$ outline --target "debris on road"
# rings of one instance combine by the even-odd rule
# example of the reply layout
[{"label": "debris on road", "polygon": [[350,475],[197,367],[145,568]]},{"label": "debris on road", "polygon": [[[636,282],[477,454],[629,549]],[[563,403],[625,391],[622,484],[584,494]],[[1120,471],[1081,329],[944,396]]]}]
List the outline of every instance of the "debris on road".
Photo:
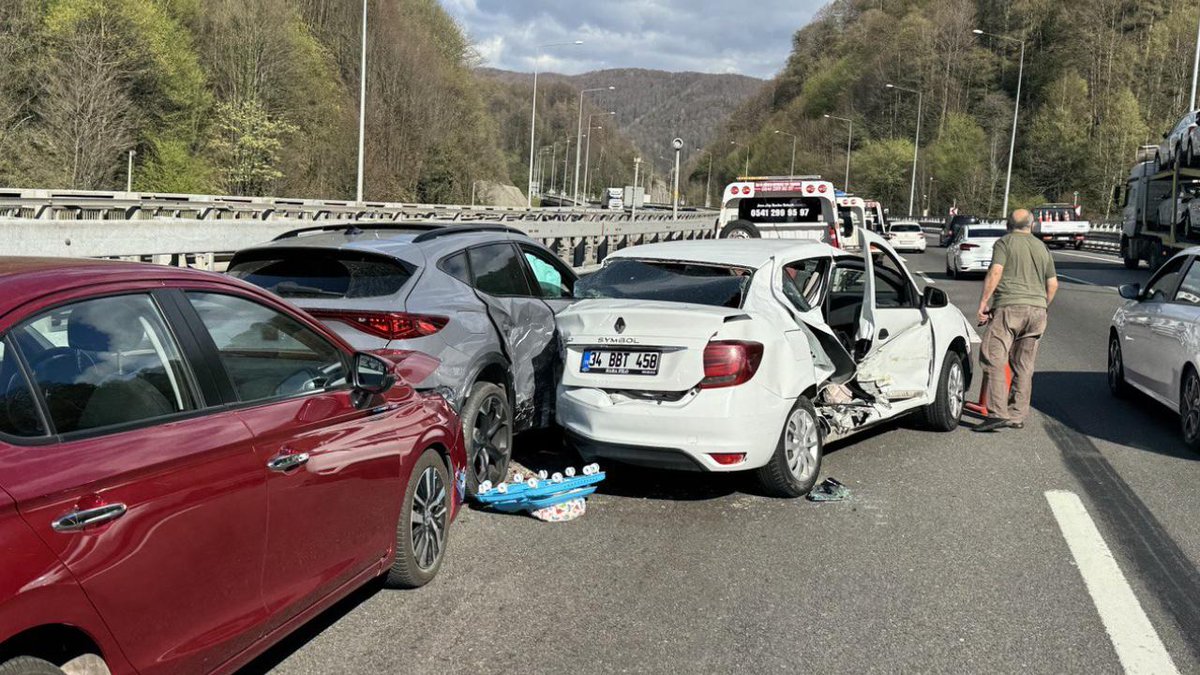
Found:
[{"label": "debris on road", "polygon": [[585,498],[595,492],[596,485],[606,477],[597,464],[590,464],[583,467],[582,474],[577,476],[574,467],[568,467],[561,473],[556,472],[551,476],[544,470],[527,479],[522,473],[513,474],[510,482],[506,481],[494,486],[488,481],[481,482],[475,499],[481,504],[501,512],[510,513],[525,511],[537,519],[549,522],[563,522],[577,518],[587,511]]},{"label": "debris on road", "polygon": [[816,502],[823,502],[842,501],[850,498],[850,492],[848,488],[834,478],[826,478],[823,482],[814,488],[806,497],[809,501]]}]

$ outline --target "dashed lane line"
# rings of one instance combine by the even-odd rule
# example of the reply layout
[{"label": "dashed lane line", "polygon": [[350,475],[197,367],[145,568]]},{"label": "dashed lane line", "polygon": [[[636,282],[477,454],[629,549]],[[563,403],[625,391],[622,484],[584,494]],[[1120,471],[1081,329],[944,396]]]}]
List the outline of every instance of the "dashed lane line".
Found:
[{"label": "dashed lane line", "polygon": [[1058,254],[1067,256],[1100,261],[1113,264],[1115,266],[1121,263],[1121,259],[1114,257],[1107,257],[1082,253],[1062,251],[1057,251]]},{"label": "dashed lane line", "polygon": [[1179,673],[1175,665],[1099,531],[1079,497],[1073,492],[1057,490],[1045,492],[1045,496],[1075,561],[1125,672],[1131,674],[1164,674]]}]

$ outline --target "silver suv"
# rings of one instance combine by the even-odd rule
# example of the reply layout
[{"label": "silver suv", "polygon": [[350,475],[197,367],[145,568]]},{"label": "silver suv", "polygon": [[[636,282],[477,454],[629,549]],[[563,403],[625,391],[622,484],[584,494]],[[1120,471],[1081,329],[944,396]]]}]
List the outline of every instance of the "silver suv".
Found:
[{"label": "silver suv", "polygon": [[572,303],[576,274],[553,253],[518,230],[499,225],[385,224],[315,226],[286,233],[267,244],[237,252],[227,272],[282,296],[320,319],[359,350],[415,350],[439,358],[441,366],[417,387],[442,389],[461,414],[471,467],[467,488],[473,493],[481,481],[499,482],[507,471],[514,432],[551,425],[560,364],[556,313]]}]

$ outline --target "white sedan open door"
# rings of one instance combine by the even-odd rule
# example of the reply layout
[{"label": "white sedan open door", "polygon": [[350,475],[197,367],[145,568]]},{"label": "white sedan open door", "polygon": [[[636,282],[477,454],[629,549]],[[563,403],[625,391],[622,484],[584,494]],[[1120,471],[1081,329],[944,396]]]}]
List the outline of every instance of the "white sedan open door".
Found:
[{"label": "white sedan open door", "polygon": [[881,237],[862,228],[858,234],[865,267],[864,299],[856,338],[861,347],[857,380],[861,383],[872,382],[891,400],[904,400],[928,395],[933,383],[934,348],[932,323],[922,305],[922,296],[910,274],[898,256]]}]

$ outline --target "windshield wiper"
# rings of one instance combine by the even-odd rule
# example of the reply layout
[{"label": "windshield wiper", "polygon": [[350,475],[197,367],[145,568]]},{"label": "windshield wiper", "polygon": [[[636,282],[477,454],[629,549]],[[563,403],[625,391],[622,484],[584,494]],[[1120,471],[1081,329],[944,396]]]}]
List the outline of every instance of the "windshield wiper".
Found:
[{"label": "windshield wiper", "polygon": [[292,281],[285,281],[276,285],[273,290],[280,295],[287,293],[304,294],[325,297],[331,297],[342,298],[344,294],[315,287],[302,285]]}]

